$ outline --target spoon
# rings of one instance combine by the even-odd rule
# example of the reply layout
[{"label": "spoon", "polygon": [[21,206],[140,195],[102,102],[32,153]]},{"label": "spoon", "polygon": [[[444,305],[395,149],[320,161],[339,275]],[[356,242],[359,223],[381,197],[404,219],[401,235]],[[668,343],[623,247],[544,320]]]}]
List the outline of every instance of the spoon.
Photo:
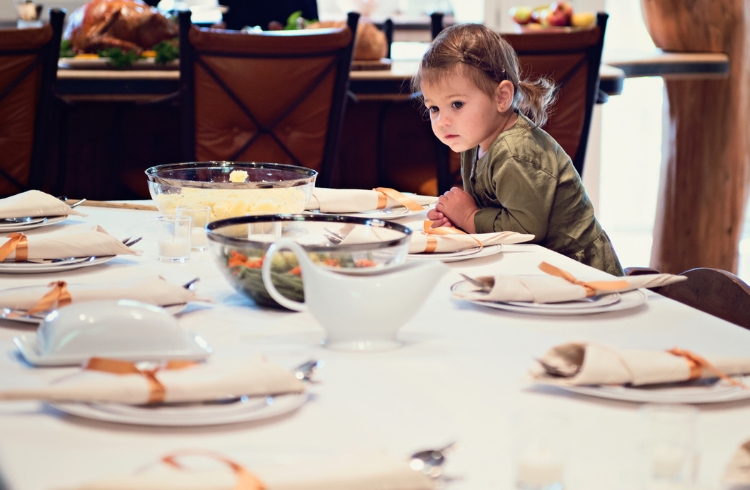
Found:
[{"label": "spoon", "polygon": [[344,239],[344,237],[338,233],[327,228],[324,228],[324,234],[328,240],[334,244],[340,244]]},{"label": "spoon", "polygon": [[70,208],[74,208],[84,203],[88,199],[84,198],[82,199],[81,199],[75,203],[71,205],[69,205]]},{"label": "spoon", "polygon": [[476,279],[470,277],[462,273],[459,274],[470,283],[473,285],[478,287],[483,292],[489,292],[492,290],[492,286]]},{"label": "spoon", "polygon": [[416,471],[420,471],[434,478],[438,477],[442,474],[442,470],[441,466],[445,463],[445,455],[458,444],[454,441],[440,448],[424,450],[416,452],[409,457],[409,466]]},{"label": "spoon", "polygon": [[543,367],[547,374],[551,376],[558,377],[563,377],[568,378],[573,376],[579,372],[581,366],[573,366],[559,367],[548,363],[541,359],[536,358],[536,361]]}]

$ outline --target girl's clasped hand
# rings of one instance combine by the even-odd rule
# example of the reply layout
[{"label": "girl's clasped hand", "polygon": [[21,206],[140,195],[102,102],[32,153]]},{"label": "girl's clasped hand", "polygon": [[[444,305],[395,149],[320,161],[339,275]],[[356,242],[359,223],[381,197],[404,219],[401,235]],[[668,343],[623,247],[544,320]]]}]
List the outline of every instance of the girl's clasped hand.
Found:
[{"label": "girl's clasped hand", "polygon": [[439,197],[438,201],[434,209],[430,210],[427,214],[428,219],[433,220],[433,228],[443,226],[451,227],[454,226],[462,229],[468,233],[475,233],[474,216],[478,210],[478,207],[470,194],[458,187],[454,187]]}]

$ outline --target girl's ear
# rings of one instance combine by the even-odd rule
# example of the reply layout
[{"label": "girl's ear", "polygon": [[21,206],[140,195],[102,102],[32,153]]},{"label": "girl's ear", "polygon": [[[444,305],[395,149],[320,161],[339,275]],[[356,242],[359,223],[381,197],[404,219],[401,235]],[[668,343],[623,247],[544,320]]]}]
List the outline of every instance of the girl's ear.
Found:
[{"label": "girl's ear", "polygon": [[496,96],[497,110],[502,113],[503,113],[510,109],[512,106],[514,94],[514,88],[512,83],[507,80],[502,80],[498,85],[496,89]]}]

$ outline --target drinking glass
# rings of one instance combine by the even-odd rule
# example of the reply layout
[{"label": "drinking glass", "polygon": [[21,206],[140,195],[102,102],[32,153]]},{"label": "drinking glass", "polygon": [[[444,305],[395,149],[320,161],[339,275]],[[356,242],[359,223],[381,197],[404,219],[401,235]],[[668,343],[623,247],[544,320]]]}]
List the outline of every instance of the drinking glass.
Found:
[{"label": "drinking glass", "polygon": [[641,409],[646,425],[647,432],[643,454],[645,458],[644,465],[645,488],[650,489],[667,488],[692,488],[695,483],[698,463],[697,454],[695,447],[695,428],[699,410],[693,406],[676,404],[672,405],[652,404],[646,404]]},{"label": "drinking glass", "polygon": [[562,490],[564,486],[565,457],[568,447],[568,418],[556,412],[544,412],[525,412],[516,416],[515,427],[516,432],[515,441],[515,488],[519,490]]},{"label": "drinking glass", "polygon": [[17,24],[17,28],[27,28],[42,27],[43,24],[41,18],[43,8],[43,4],[36,4],[29,0],[16,0]]},{"label": "drinking glass", "polygon": [[192,250],[201,251],[205,251],[208,246],[208,241],[205,229],[205,225],[209,222],[211,209],[209,206],[195,205],[187,205],[176,207],[176,216],[188,216],[192,218],[191,244]]},{"label": "drinking glass", "polygon": [[157,218],[158,226],[158,257],[160,261],[167,262],[177,262],[182,263],[188,260],[190,256],[191,242],[192,218],[188,216],[163,215]]}]

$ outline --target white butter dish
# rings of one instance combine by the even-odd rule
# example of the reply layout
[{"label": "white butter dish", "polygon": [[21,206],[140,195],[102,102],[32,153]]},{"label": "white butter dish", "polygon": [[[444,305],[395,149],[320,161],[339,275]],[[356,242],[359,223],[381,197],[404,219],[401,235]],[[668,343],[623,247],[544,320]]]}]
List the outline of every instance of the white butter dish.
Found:
[{"label": "white butter dish", "polygon": [[130,361],[203,360],[213,351],[202,337],[182,329],[176,319],[162,308],[131,300],[108,300],[72,304],[49,314],[39,327],[35,335],[20,335],[13,339],[24,358],[33,365],[46,366],[74,365],[83,363],[92,357],[104,357]]}]

